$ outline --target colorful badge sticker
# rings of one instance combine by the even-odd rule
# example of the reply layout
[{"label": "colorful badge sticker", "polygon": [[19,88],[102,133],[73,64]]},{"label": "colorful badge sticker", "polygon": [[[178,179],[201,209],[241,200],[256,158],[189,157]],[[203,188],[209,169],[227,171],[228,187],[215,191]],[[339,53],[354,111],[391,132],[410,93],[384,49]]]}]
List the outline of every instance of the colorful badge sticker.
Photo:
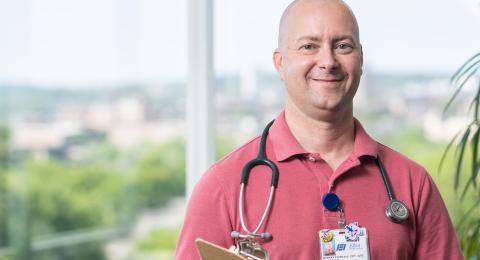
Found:
[{"label": "colorful badge sticker", "polygon": [[320,231],[320,235],[322,240],[326,243],[326,242],[330,242],[333,238],[333,232],[328,229],[324,229]]},{"label": "colorful badge sticker", "polygon": [[360,233],[360,229],[358,225],[358,222],[354,222],[345,226],[345,239],[348,241],[358,241]]}]

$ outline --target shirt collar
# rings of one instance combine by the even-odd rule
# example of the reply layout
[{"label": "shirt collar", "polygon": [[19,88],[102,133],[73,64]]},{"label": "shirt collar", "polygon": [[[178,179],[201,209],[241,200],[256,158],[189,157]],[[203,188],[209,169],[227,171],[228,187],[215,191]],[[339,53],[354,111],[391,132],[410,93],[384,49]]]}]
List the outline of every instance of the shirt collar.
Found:
[{"label": "shirt collar", "polygon": [[355,138],[353,150],[352,152],[352,156],[359,158],[363,156],[366,156],[377,157],[378,153],[379,146],[377,141],[376,141],[369,136],[361,124],[356,118],[354,118],[355,134]]},{"label": "shirt collar", "polygon": [[[272,144],[274,149],[274,153],[277,161],[284,161],[296,155],[308,153],[300,145],[294,137],[286,123],[284,110],[282,111],[275,120],[269,131],[268,137]],[[363,156],[368,156],[377,157],[378,151],[378,143],[367,134],[360,122],[356,119],[354,119],[355,133],[355,137],[354,146],[350,157],[354,157],[359,158]]]},{"label": "shirt collar", "polygon": [[277,117],[274,122],[270,129],[268,134],[269,138],[273,145],[275,155],[277,161],[283,161],[289,158],[298,154],[303,154],[307,153],[300,145],[294,137],[289,128],[286,122],[285,117],[285,113],[283,110]]}]

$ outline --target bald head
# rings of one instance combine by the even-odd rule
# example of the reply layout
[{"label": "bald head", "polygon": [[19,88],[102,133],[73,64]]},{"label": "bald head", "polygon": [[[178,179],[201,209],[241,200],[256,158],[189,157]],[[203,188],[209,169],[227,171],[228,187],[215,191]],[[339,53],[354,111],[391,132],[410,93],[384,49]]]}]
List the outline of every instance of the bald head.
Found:
[{"label": "bald head", "polygon": [[[302,16],[306,11],[311,11],[317,9],[332,8],[342,15],[345,15],[350,18],[355,34],[356,39],[358,44],[360,43],[359,35],[359,31],[358,24],[354,15],[352,11],[348,5],[341,0],[295,0],[287,7],[282,15],[279,26],[278,45],[279,50],[284,47],[286,38],[288,37],[291,21],[297,18]],[[321,16],[321,13],[317,14]]]}]

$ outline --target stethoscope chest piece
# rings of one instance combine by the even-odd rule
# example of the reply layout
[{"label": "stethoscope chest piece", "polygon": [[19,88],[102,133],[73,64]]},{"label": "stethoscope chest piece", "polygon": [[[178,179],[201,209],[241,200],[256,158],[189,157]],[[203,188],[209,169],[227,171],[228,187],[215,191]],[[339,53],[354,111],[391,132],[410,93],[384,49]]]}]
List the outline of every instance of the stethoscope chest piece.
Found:
[{"label": "stethoscope chest piece", "polygon": [[408,214],[408,209],[404,203],[395,199],[392,199],[387,206],[386,211],[386,215],[391,221],[396,223],[400,223],[408,219],[409,213]]},{"label": "stethoscope chest piece", "polygon": [[389,198],[389,202],[386,208],[385,213],[389,220],[395,223],[401,223],[406,220],[407,220],[409,216],[408,209],[404,203],[396,199],[393,193],[390,183],[389,179],[384,166],[379,157],[377,157],[376,162],[378,166],[384,182],[387,192]]}]

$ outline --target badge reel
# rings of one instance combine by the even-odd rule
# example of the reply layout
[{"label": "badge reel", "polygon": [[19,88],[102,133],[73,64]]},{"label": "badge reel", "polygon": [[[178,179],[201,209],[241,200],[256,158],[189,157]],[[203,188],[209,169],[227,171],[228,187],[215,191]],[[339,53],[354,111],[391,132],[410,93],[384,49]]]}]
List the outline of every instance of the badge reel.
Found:
[{"label": "badge reel", "polygon": [[339,211],[339,217],[338,224],[340,228],[344,228],[345,226],[345,219],[343,210],[341,206],[341,202],[338,196],[333,192],[329,192],[324,195],[322,199],[322,203],[327,210],[332,211]]}]

